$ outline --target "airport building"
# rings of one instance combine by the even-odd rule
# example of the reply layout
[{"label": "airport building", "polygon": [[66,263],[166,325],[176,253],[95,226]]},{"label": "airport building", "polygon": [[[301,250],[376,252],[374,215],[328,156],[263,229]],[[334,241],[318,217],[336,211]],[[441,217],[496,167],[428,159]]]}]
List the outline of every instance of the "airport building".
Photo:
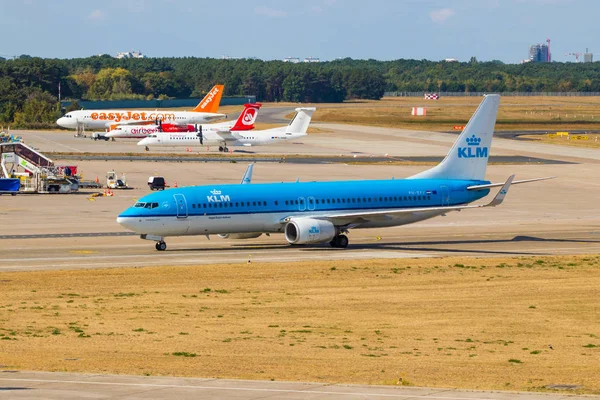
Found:
[{"label": "airport building", "polygon": [[311,57],[307,57],[302,61],[305,63],[316,63],[320,62],[320,60],[319,58]]},{"label": "airport building", "polygon": [[115,58],[120,59],[139,58],[148,58],[139,51],[133,51],[129,52],[119,52],[115,57]]}]

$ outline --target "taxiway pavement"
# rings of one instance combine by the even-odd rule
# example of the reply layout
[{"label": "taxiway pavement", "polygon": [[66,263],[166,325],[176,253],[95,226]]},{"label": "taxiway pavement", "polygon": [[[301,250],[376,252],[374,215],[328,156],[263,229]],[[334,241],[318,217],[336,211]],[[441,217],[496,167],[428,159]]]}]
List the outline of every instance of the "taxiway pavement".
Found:
[{"label": "taxiway pavement", "polygon": [[156,399],[214,399],[233,398],[243,400],[272,398],[281,399],[389,399],[460,400],[577,400],[581,399],[598,400],[600,396],[576,396],[565,393],[544,394],[540,393],[512,392],[472,391],[438,388],[429,388],[390,386],[345,385],[321,383],[284,382],[162,377],[143,377],[135,376],[3,371],[0,374],[0,398],[23,399],[95,399],[99,398]]}]

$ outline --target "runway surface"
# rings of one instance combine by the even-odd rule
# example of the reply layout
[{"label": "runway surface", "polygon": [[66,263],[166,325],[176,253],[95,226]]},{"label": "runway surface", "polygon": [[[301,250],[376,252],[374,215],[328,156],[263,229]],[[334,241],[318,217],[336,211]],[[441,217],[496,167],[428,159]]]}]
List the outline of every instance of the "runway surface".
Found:
[{"label": "runway surface", "polygon": [[600,253],[600,230],[586,229],[561,229],[549,231],[535,231],[531,230],[484,232],[476,228],[469,232],[456,233],[440,227],[441,233],[435,235],[421,229],[408,234],[400,228],[382,231],[352,231],[350,235],[351,245],[346,249],[331,249],[327,244],[316,246],[289,246],[281,234],[252,240],[223,240],[215,236],[210,241],[203,237],[167,239],[168,250],[164,252],[155,251],[153,242],[140,240],[137,236],[118,233],[47,234],[32,238],[4,239],[2,246],[12,248],[11,252],[2,252],[4,256],[0,260],[0,271],[111,268],[168,265],[196,265],[221,263],[278,262],[376,259],[380,258],[395,259],[455,256],[478,257],[532,256]]},{"label": "runway surface", "polygon": [[565,393],[542,394],[518,392],[493,392],[411,387],[351,385],[341,385],[316,383],[257,381],[160,377],[143,377],[116,375],[93,375],[58,373],[3,371],[0,375],[0,398],[23,399],[86,399],[109,398],[180,399],[214,399],[233,398],[243,400],[272,398],[281,399],[295,399],[306,398],[323,400],[332,399],[415,399],[442,400],[504,400],[508,399],[525,400],[600,399],[598,396],[575,396]]}]

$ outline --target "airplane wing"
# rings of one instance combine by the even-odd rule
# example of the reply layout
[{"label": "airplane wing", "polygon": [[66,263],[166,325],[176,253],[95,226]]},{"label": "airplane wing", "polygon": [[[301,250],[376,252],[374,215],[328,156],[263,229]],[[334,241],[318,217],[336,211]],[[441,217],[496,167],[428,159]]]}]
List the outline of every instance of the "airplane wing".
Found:
[{"label": "airplane wing", "polygon": [[153,125],[157,122],[154,120],[150,120],[152,121],[122,121],[118,123],[113,122],[108,120],[105,124],[106,127],[109,128],[120,126],[137,125]]},{"label": "airplane wing", "polygon": [[208,122],[222,119],[227,118],[227,115],[225,114],[216,114],[212,115],[207,115],[202,117]]},{"label": "airplane wing", "polygon": [[[311,217],[317,219],[322,219],[330,221],[338,226],[343,225],[359,224],[375,220],[387,220],[409,214],[430,213],[432,212],[441,214],[447,212],[486,207],[494,207],[500,205],[503,201],[513,180],[516,175],[511,175],[503,185],[501,189],[489,203],[485,204],[472,205],[450,206],[431,207],[409,208],[394,209],[379,211],[375,211],[335,213],[328,215],[323,215]],[[291,216],[281,220],[281,223],[286,223],[294,217]]]},{"label": "airplane wing", "polygon": [[[489,188],[498,187],[499,187],[505,184],[503,183],[490,183],[492,184],[476,185],[467,187],[467,190],[484,190]],[[513,181],[511,185],[526,183],[539,181],[552,179],[557,178],[554,176],[550,176],[552,177],[547,177],[537,178],[525,180]]]}]

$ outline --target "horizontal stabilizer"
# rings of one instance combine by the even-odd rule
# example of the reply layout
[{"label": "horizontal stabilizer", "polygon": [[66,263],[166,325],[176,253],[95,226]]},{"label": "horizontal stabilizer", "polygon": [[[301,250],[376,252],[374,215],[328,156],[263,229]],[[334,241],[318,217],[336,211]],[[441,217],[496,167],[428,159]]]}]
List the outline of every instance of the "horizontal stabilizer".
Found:
[{"label": "horizontal stabilizer", "polygon": [[[483,190],[491,188],[503,186],[506,183],[490,183],[492,184],[476,185],[467,187],[467,190]],[[539,181],[553,179],[557,177],[553,176],[550,176],[552,177],[547,177],[537,178],[525,180],[513,181],[512,184],[513,185],[517,184],[534,182]]]}]

